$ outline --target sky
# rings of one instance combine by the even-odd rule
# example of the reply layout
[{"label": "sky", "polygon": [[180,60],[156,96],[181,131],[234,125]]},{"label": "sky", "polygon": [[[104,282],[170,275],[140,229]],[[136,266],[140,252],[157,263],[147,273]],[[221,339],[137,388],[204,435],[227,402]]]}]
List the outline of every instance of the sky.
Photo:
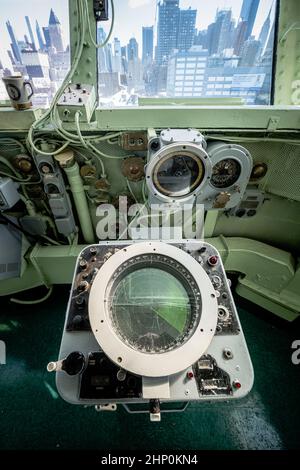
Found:
[{"label": "sky", "polygon": [[[63,28],[64,40],[65,46],[69,43],[68,38],[69,31],[68,16],[68,0],[0,0],[0,59],[5,66],[11,66],[6,52],[10,47],[9,36],[5,24],[8,18],[13,25],[17,39],[22,39],[27,30],[24,18],[26,14],[30,17],[32,26],[35,34],[35,20],[39,20],[40,26],[44,26],[48,24],[50,8],[52,7],[60,20]],[[157,0],[114,0],[116,13],[116,19],[113,37],[118,37],[121,41],[121,45],[126,45],[131,37],[135,37],[140,45],[139,56],[142,52],[142,26],[150,26],[155,24],[157,7],[156,9]],[[243,0],[180,0],[180,8],[187,8],[191,7],[198,10],[196,26],[199,29],[206,29],[208,25],[214,21],[217,8],[231,8],[234,18],[238,19]],[[264,21],[274,0],[260,0],[259,7],[253,33],[258,36]],[[109,23],[103,23],[105,31],[109,28]]]}]

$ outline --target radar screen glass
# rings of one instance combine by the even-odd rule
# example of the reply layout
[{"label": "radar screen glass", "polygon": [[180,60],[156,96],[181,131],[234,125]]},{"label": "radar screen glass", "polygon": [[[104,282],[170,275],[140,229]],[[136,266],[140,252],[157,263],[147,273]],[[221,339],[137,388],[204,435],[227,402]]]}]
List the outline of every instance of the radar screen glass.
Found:
[{"label": "radar screen glass", "polygon": [[152,255],[142,256],[142,261],[138,259],[130,266],[120,270],[112,284],[108,298],[109,309],[108,310],[114,330],[118,336],[125,344],[134,349],[149,354],[162,353],[176,349],[189,340],[194,333],[199,323],[201,314],[201,295],[197,285],[188,270],[174,260],[164,257],[163,262],[158,254],[158,260]]},{"label": "radar screen glass", "polygon": [[241,167],[240,163],[236,160],[232,158],[227,158],[229,159],[224,159],[218,162],[213,168],[211,180],[212,185],[218,188],[226,188],[231,186],[236,183],[239,178],[241,174]]},{"label": "radar screen glass", "polygon": [[191,153],[183,151],[170,154],[160,160],[154,168],[154,176],[153,181],[155,187],[161,194],[172,197],[188,195],[196,190],[203,180],[205,171],[203,163],[201,159],[195,155]]}]

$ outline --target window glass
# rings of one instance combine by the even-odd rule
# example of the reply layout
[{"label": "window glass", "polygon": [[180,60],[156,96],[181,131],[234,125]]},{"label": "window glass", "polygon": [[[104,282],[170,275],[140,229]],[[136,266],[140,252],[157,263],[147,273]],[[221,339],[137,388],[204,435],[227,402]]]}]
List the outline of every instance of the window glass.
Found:
[{"label": "window glass", "polygon": [[54,95],[64,79],[70,67],[69,28],[69,0],[1,0],[0,19],[0,100],[7,100],[8,96],[1,78],[11,75],[22,75],[31,81],[35,92],[32,99],[34,106],[43,107],[48,107]]},{"label": "window glass", "polygon": [[[100,105],[105,107],[131,105],[138,105],[138,97],[151,97],[162,98],[179,96],[176,84],[178,80],[196,80],[202,74],[204,85],[201,90],[194,88],[189,97],[204,97],[211,96],[209,82],[228,82],[230,97],[243,97],[246,104],[270,104],[276,1],[272,0],[211,0],[207,2],[195,0],[115,0],[116,19],[112,37],[108,45],[100,49],[98,58],[99,74]],[[109,23],[98,23],[98,42],[103,42],[109,29]]]}]

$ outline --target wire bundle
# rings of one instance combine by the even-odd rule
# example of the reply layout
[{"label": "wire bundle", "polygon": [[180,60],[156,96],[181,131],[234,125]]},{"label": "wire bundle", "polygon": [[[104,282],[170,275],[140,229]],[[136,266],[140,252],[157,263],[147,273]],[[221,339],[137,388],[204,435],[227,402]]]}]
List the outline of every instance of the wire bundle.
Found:
[{"label": "wire bundle", "polygon": [[[56,155],[60,153],[68,147],[75,147],[84,148],[98,157],[101,165],[102,177],[106,177],[106,174],[102,158],[120,158],[105,153],[94,146],[103,141],[111,141],[117,137],[122,133],[107,134],[103,136],[95,135],[84,136],[81,131],[80,126],[80,120],[81,114],[79,110],[75,115],[76,134],[68,131],[64,128],[58,114],[57,105],[66,88],[72,80],[82,55],[84,47],[85,35],[88,32],[93,45],[98,49],[104,47],[110,39],[114,25],[114,2],[111,0],[112,14],[112,19],[109,33],[105,41],[101,44],[97,44],[93,38],[91,24],[89,14],[88,0],[77,0],[78,19],[77,24],[78,39],[73,61],[71,67],[60,88],[56,94],[49,109],[38,119],[33,123],[29,131],[27,140],[29,148],[36,154],[50,156]],[[38,142],[42,140],[41,136],[41,132],[45,132],[46,129],[57,134],[58,139],[46,139],[48,141],[59,147],[55,150],[48,153],[37,146]]]}]

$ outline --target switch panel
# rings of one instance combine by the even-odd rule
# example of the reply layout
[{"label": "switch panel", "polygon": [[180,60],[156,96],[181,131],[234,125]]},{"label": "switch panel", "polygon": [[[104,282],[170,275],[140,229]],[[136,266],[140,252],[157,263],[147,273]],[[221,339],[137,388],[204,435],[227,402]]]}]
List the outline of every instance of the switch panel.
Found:
[{"label": "switch panel", "polygon": [[67,122],[74,122],[76,112],[79,111],[81,112],[80,120],[84,122],[90,122],[94,111],[96,106],[96,95],[94,86],[86,84],[76,83],[78,84],[70,84],[65,90],[58,102],[58,109],[59,115],[62,121]]}]

